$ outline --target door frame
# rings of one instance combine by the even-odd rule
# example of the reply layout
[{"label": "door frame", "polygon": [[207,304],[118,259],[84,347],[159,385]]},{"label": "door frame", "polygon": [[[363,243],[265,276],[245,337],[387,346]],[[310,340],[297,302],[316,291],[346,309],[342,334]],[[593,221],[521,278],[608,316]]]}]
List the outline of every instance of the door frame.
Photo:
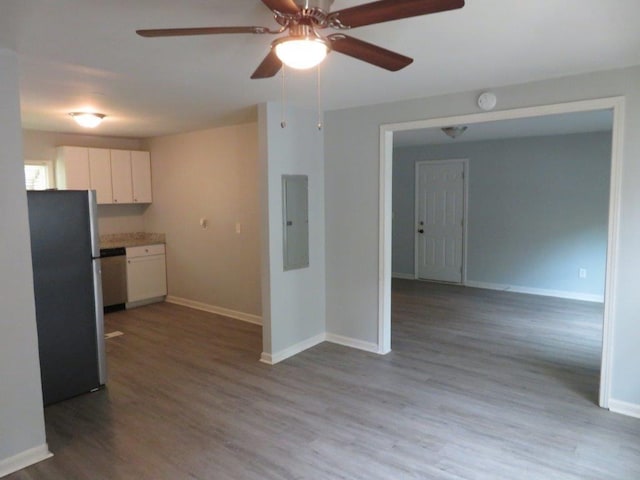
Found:
[{"label": "door frame", "polygon": [[418,269],[419,264],[418,259],[418,243],[419,235],[415,229],[419,221],[418,216],[418,186],[419,182],[418,169],[420,165],[428,164],[435,165],[442,165],[454,163],[462,163],[463,171],[463,218],[462,233],[463,237],[461,247],[462,249],[461,256],[462,267],[460,283],[455,283],[456,285],[466,285],[467,269],[468,207],[468,187],[469,165],[468,159],[446,159],[442,160],[422,160],[415,162],[414,171],[415,182],[414,209],[414,278],[419,280]]},{"label": "door frame", "polygon": [[603,110],[611,110],[613,114],[608,227],[604,303],[603,334],[600,376],[599,405],[604,408],[609,408],[611,388],[611,371],[613,352],[613,335],[615,320],[615,304],[620,216],[620,203],[622,176],[625,97],[618,96],[605,98],[518,108],[505,110],[386,124],[380,125],[379,192],[378,320],[378,353],[385,354],[391,351],[391,264],[393,141],[393,132],[425,128],[439,128],[450,125],[463,124],[467,125],[491,121],[536,117],[555,114],[583,112]]}]

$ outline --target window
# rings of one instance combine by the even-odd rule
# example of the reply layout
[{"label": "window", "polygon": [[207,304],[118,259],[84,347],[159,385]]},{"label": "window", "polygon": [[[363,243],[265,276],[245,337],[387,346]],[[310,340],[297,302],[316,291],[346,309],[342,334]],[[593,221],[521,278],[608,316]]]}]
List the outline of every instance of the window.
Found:
[{"label": "window", "polygon": [[53,164],[49,161],[25,161],[24,169],[25,173],[26,190],[42,190],[54,188],[53,173]]}]

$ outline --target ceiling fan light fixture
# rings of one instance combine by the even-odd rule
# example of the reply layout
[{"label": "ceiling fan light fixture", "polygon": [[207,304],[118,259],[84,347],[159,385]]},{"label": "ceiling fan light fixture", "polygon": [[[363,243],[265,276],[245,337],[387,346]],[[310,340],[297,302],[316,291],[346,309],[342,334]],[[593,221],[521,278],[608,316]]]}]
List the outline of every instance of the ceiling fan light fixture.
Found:
[{"label": "ceiling fan light fixture", "polygon": [[309,36],[297,37],[290,36],[275,41],[273,47],[278,58],[288,67],[301,70],[313,68],[321,63],[326,56],[329,50],[327,42],[323,38]]},{"label": "ceiling fan light fixture", "polygon": [[68,114],[74,119],[77,124],[85,128],[94,128],[98,126],[106,116],[106,115],[98,113],[86,112],[72,112]]}]

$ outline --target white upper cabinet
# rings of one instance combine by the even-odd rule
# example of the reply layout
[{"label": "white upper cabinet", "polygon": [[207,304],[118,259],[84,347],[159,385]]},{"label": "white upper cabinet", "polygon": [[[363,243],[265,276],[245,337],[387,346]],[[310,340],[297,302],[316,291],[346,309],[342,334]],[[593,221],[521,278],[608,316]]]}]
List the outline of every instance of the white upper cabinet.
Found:
[{"label": "white upper cabinet", "polygon": [[131,151],[131,170],[133,193],[133,203],[152,203],[151,175],[150,154],[151,153],[142,151]]},{"label": "white upper cabinet", "polygon": [[56,184],[59,189],[72,190],[86,190],[91,189],[89,163],[88,149],[80,147],[66,147],[59,147],[57,151],[56,168]]},{"label": "white upper cabinet", "polygon": [[91,189],[96,190],[97,204],[107,204],[112,203],[112,192],[111,169],[109,151],[104,149],[96,149],[90,148],[88,151],[90,182]]},{"label": "white upper cabinet", "polygon": [[111,204],[152,203],[150,152],[63,146],[57,148],[56,171],[57,185],[59,189],[78,189],[83,190],[92,189],[97,191],[97,200],[99,204]]},{"label": "white upper cabinet", "polygon": [[131,172],[131,152],[123,150],[111,150],[111,179],[113,187],[113,203],[133,203],[132,175]]}]

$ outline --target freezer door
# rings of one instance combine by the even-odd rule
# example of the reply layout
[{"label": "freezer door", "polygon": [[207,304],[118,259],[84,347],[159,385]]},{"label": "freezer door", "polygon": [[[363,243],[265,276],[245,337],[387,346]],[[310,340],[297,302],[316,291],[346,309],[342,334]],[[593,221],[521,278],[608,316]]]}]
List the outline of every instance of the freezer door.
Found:
[{"label": "freezer door", "polygon": [[35,303],[44,404],[47,405],[100,387],[100,354],[99,350],[101,317],[97,316],[98,306],[96,276],[92,248],[92,235],[90,223],[90,205],[86,191],[28,192]]}]

